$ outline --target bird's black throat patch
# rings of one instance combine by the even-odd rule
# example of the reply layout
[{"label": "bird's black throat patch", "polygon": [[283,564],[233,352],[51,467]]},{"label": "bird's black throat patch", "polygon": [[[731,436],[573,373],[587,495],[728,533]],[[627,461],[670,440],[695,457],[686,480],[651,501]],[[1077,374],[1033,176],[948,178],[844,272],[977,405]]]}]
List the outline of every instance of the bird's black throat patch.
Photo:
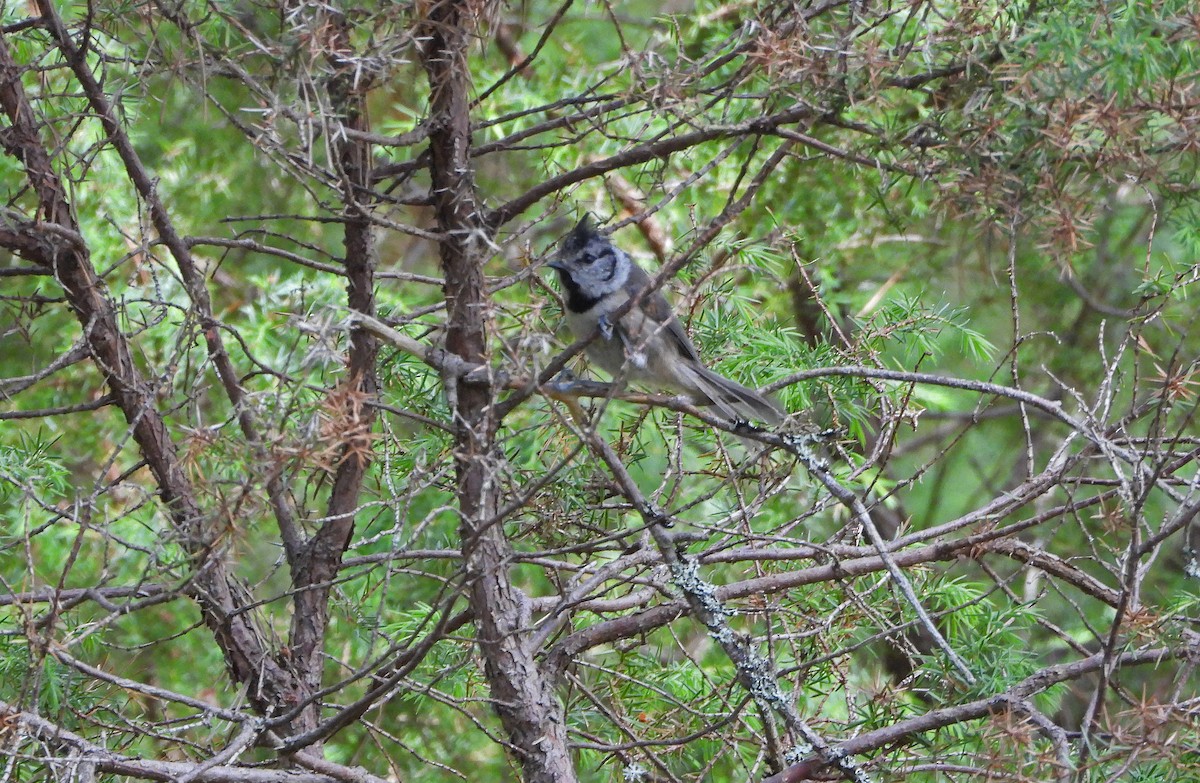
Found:
[{"label": "bird's black throat patch", "polygon": [[568,272],[559,269],[559,278],[567,294],[567,308],[574,313],[582,313],[586,312],[596,305],[603,298],[603,294],[598,296],[585,294],[581,288]]}]

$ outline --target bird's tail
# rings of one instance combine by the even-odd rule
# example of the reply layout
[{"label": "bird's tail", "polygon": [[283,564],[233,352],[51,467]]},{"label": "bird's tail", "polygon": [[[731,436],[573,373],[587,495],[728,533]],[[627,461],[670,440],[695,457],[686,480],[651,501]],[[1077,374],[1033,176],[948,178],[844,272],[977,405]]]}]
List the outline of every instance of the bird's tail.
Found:
[{"label": "bird's tail", "polygon": [[695,384],[693,391],[698,396],[697,402],[703,405],[711,404],[732,420],[759,421],[769,424],[777,424],[783,421],[785,415],[778,403],[705,367],[698,367],[691,373]]}]

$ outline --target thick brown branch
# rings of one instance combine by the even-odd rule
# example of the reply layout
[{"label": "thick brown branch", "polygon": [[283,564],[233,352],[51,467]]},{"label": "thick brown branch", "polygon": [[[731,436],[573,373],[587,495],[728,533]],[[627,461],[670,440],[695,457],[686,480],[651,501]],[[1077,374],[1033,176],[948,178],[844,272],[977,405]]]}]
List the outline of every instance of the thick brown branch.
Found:
[{"label": "thick brown branch", "polygon": [[[858,554],[850,557],[837,557],[831,562],[745,580],[718,587],[714,595],[723,602],[756,596],[777,594],[806,585],[836,582],[886,570],[887,564],[881,555]],[[584,650],[649,632],[690,613],[689,605],[682,598],[634,614],[597,623],[563,638],[548,651],[547,663],[554,671],[565,667]],[[1005,527],[990,529],[958,539],[939,541],[928,545],[889,553],[890,560],[897,566],[909,568],[928,563],[953,561],[968,553],[987,551],[997,542],[996,550],[1015,556],[1003,543],[1022,530],[1065,513],[1068,509],[1057,509],[1054,515],[1044,514]],[[1062,564],[1053,573],[1085,594],[1111,607],[1118,601],[1116,592],[1075,568]],[[1038,568],[1042,564],[1031,555],[1021,558]],[[850,548],[850,554],[868,551],[864,548]],[[835,550],[823,548],[824,555],[833,555]],[[793,553],[788,559],[794,559],[799,553]]]},{"label": "thick brown branch", "polygon": [[[931,711],[917,717],[898,722],[890,726],[865,733],[836,745],[834,750],[851,755],[857,755],[900,743],[914,742],[918,735],[944,727],[1013,709],[1015,703],[1041,692],[1058,683],[1070,681],[1095,672],[1110,663],[1113,670],[1132,666],[1155,665],[1170,660],[1195,655],[1195,646],[1189,645],[1175,648],[1160,648],[1116,655],[1111,662],[1101,653],[1074,662],[1047,667],[1002,693],[965,703]],[[792,766],[762,783],[794,783],[814,779],[825,765],[814,759]]]},{"label": "thick brown branch", "polygon": [[[528,598],[512,583],[509,572],[512,551],[501,524],[492,524],[499,506],[499,488],[495,479],[496,463],[494,385],[489,377],[471,381],[446,376],[446,392],[454,416],[457,495],[466,572],[475,618],[477,639],[492,700],[529,783],[570,783],[575,775],[567,744],[565,716],[548,676],[539,668],[528,640]],[[439,244],[447,308],[446,349],[469,364],[488,365],[488,302],[483,269],[490,252],[488,241],[492,230],[475,192],[470,153],[470,88],[466,58],[478,8],[474,4],[444,0],[432,4],[416,36],[423,41],[421,56],[431,89],[430,169],[438,227],[446,238]]]},{"label": "thick brown branch", "polygon": [[[84,52],[77,47],[51,0],[38,0],[39,9],[95,113],[103,126],[110,142],[121,158],[128,177],[147,204],[154,227],[176,261],[192,304],[199,316],[207,348],[228,399],[236,411],[241,429],[260,464],[270,464],[253,410],[245,401],[245,392],[222,338],[218,323],[213,316],[211,301],[204,276],[194,262],[190,247],[177,230],[152,178],[120,122],[103,88],[92,71]],[[265,474],[265,483],[289,558],[294,556],[299,538],[296,515],[280,473],[269,469]]]},{"label": "thick brown branch", "polygon": [[486,223],[493,228],[502,226],[542,199],[568,186],[612,171],[658,158],[664,158],[708,141],[743,136],[749,137],[770,133],[780,126],[816,117],[818,111],[806,103],[799,103],[786,110],[735,125],[715,126],[677,135],[669,135],[550,178],[490,212]]},{"label": "thick brown branch", "polygon": [[[296,593],[290,640],[298,670],[310,695],[321,689],[325,638],[328,623],[330,591],[351,538],[364,478],[371,459],[371,431],[376,409],[370,403],[379,391],[376,376],[377,339],[368,329],[356,328],[351,330],[347,381],[337,393],[344,422],[345,437],[324,523],[294,560],[292,579]],[[370,178],[371,142],[347,139],[334,143],[343,183],[343,198],[349,207],[343,240],[348,302],[350,310],[372,316],[375,309],[374,279],[376,255],[367,206],[356,203],[355,193],[365,191]],[[370,129],[362,90],[351,67],[341,65],[341,72],[330,82],[330,97],[334,108],[347,127],[366,132]],[[342,15],[331,15],[329,29],[333,31],[329,52],[344,51],[349,46],[347,21]],[[307,706],[294,726],[297,733],[313,731],[320,719],[316,703]]]},{"label": "thick brown branch", "polygon": [[[0,721],[7,727],[15,728],[21,736],[29,737],[58,750],[62,756],[74,760],[80,773],[76,779],[87,780],[99,773],[149,780],[168,781],[187,779],[200,783],[338,783],[345,778],[322,774],[226,765],[208,766],[201,762],[179,762],[137,758],[116,753],[33,713],[20,710],[0,700]],[[91,775],[82,774],[86,769]]]},{"label": "thick brown branch", "polygon": [[[54,273],[82,327],[91,357],[104,377],[159,488],[159,494],[174,525],[181,545],[195,558],[196,575],[188,591],[198,602],[205,622],[215,636],[235,679],[248,685],[249,699],[263,712],[288,699],[295,684],[290,674],[268,655],[265,643],[249,616],[240,590],[215,550],[216,532],[211,530],[156,403],[156,390],[137,369],[129,341],[121,329],[117,311],[92,266],[87,248],[73,242],[67,246],[54,245],[50,257],[36,259]],[[11,123],[0,135],[0,143],[7,153],[21,162],[38,199],[43,221],[70,235],[80,235],[66,192],[40,139],[34,113],[21,83],[22,68],[13,59],[6,41],[0,38],[0,106]]]}]

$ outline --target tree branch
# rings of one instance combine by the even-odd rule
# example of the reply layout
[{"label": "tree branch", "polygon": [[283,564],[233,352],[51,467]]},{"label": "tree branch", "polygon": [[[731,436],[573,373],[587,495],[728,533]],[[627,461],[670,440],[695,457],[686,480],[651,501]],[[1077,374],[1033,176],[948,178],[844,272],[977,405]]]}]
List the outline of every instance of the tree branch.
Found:
[{"label": "tree branch", "polygon": [[[541,670],[528,643],[529,599],[510,579],[511,548],[502,525],[488,522],[496,517],[499,501],[493,379],[486,378],[471,382],[448,375],[443,380],[454,419],[456,487],[467,582],[475,612],[476,635],[493,703],[524,771],[526,783],[567,783],[576,779],[567,741],[565,713],[553,689],[553,681]],[[467,363],[488,364],[488,304],[483,269],[495,223],[488,223],[476,193],[471,165],[470,90],[466,57],[479,7],[454,0],[434,0],[417,32],[431,93],[430,170],[438,227],[445,237],[440,245],[447,310],[446,349]]]},{"label": "tree branch", "polygon": [[[128,339],[121,330],[115,309],[93,267],[86,247],[54,247],[50,257],[39,259],[60,283],[82,328],[91,357],[106,379],[114,399],[125,418],[159,488],[160,495],[185,550],[194,557],[195,579],[189,584],[189,594],[197,600],[206,624],[214,635],[236,680],[247,683],[251,701],[264,712],[294,693],[295,681],[268,653],[265,643],[245,609],[240,589],[222,561],[207,516],[200,505],[156,403],[155,390],[137,369]],[[21,83],[22,68],[13,60],[7,41],[0,37],[0,106],[11,122],[0,134],[0,143],[8,154],[20,161],[36,194],[43,219],[73,235],[80,234],[62,184],[40,140],[33,111]]]}]

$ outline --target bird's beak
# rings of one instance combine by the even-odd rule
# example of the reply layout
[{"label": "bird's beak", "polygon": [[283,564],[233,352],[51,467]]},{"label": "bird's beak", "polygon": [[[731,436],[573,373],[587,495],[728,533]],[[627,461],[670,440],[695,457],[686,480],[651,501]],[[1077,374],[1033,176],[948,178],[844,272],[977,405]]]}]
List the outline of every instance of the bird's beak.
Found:
[{"label": "bird's beak", "polygon": [[546,265],[549,267],[558,271],[565,271],[566,267],[562,262],[557,259],[549,261]]}]

